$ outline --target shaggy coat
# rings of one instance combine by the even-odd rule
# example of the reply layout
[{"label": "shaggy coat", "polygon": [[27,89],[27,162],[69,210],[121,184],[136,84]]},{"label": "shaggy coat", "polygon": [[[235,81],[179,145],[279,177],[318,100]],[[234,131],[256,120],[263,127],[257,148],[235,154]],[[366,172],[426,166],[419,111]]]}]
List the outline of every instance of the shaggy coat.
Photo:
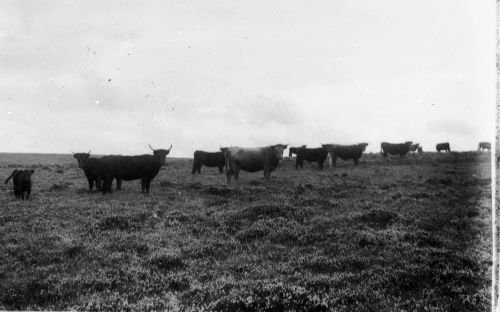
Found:
[{"label": "shaggy coat", "polygon": [[[13,182],[13,186],[14,194],[17,199],[28,199],[31,193],[31,189],[32,185],[31,176],[34,172],[34,169],[26,170],[17,170],[17,169],[12,172],[10,176],[6,179],[5,184],[12,178]],[[25,195],[26,192],[26,197]]]}]

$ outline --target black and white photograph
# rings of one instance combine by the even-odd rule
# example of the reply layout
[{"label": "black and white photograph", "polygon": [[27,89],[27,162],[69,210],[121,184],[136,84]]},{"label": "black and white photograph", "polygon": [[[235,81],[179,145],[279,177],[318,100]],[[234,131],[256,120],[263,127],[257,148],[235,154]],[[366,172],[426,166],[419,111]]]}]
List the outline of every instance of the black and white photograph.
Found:
[{"label": "black and white photograph", "polygon": [[499,103],[497,1],[454,0],[257,1],[6,0],[0,4],[0,310],[85,311],[463,311],[498,311],[498,231]]}]

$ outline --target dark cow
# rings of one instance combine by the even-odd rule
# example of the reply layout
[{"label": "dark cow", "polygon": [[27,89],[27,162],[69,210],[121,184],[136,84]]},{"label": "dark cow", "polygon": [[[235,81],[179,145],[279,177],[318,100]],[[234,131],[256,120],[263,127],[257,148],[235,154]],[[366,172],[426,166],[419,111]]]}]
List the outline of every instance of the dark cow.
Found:
[{"label": "dark cow", "polygon": [[406,143],[396,143],[396,144],[384,142],[381,143],[381,153],[383,154],[383,158],[388,156],[388,154],[395,155],[400,155],[400,157],[402,157],[407,154],[413,142],[409,141],[404,142]]},{"label": "dark cow", "polygon": [[423,149],[420,145],[418,148],[418,153],[423,153]]},{"label": "dark cow", "polygon": [[419,143],[415,143],[417,144],[412,144],[409,149],[410,152],[415,152],[419,151],[420,148]]},{"label": "dark cow", "polygon": [[[10,176],[6,179],[5,184],[7,184],[12,177],[13,183],[14,194],[17,199],[21,198],[23,200],[28,199],[31,193],[32,182],[31,181],[31,176],[34,172],[34,169],[24,170],[17,170],[17,169],[12,172]],[[24,196],[26,192],[26,197]]]},{"label": "dark cow", "polygon": [[110,156],[100,159],[99,166],[99,180],[103,179],[102,193],[111,193],[111,186],[113,178],[129,181],[134,180],[141,179],[141,183],[142,193],[149,193],[150,185],[151,181],[158,173],[160,169],[165,163],[166,157],[169,153],[172,147],[171,145],[168,150],[164,149],[154,149],[150,146],[153,151],[153,155],[121,156]]},{"label": "dark cow", "polygon": [[283,152],[287,145],[279,144],[270,146],[253,148],[232,147],[222,148],[221,149],[225,157],[225,167],[228,186],[231,184],[231,176],[233,176],[237,184],[239,188],[238,176],[240,170],[251,172],[264,171],[264,178],[269,181],[270,177],[270,173],[277,168],[279,162],[283,157]]},{"label": "dark cow", "polygon": [[[90,151],[87,153],[73,153],[75,158],[77,159],[79,168],[83,169],[83,170],[88,181],[89,191],[93,191],[94,181],[95,183],[96,189],[98,192],[101,191],[101,183],[98,183],[99,173],[99,164],[101,159],[106,158],[112,156],[106,156],[102,158],[90,158]],[[121,189],[121,184],[122,180],[118,178],[116,181],[116,189],[119,190]]]},{"label": "dark cow", "polygon": [[478,147],[478,151],[481,151],[485,150],[490,151],[491,149],[491,143],[489,142],[479,142]]},{"label": "dark cow", "polygon": [[295,167],[296,169],[300,166],[301,170],[303,167],[303,161],[305,160],[311,163],[312,162],[317,162],[319,166],[320,169],[323,169],[323,164],[326,159],[328,155],[328,151],[325,148],[321,147],[319,148],[314,148],[310,149],[306,148],[300,148],[297,150],[297,154]]},{"label": "dark cow", "polygon": [[225,165],[225,158],[223,152],[215,152],[195,151],[194,154],[193,164],[192,171],[193,176],[197,171],[199,175],[202,165],[209,167],[218,167],[221,174]]},{"label": "dark cow", "polygon": [[443,150],[446,152],[451,152],[450,148],[450,144],[447,142],[443,143],[438,143],[436,146],[436,150],[437,152],[441,152]]},{"label": "dark cow", "polygon": [[326,144],[321,146],[326,149],[330,154],[332,158],[332,164],[335,165],[337,157],[338,157],[345,161],[353,158],[354,163],[357,167],[359,159],[362,155],[369,143],[358,143],[360,144],[350,145]]},{"label": "dark cow", "polygon": [[293,154],[297,155],[297,153],[298,149],[302,148],[306,148],[306,145],[302,145],[301,147],[290,147],[289,150],[289,157],[292,157]]}]

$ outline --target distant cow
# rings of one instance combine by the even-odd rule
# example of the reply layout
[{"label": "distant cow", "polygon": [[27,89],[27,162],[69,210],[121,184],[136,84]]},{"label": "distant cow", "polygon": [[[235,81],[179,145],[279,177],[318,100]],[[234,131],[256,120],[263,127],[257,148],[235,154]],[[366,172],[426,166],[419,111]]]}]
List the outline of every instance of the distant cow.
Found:
[{"label": "distant cow", "polygon": [[263,170],[265,179],[269,181],[271,171],[275,170],[283,156],[283,152],[287,145],[279,144],[270,146],[253,148],[232,147],[222,148],[221,149],[225,157],[225,167],[228,186],[231,184],[231,176],[233,176],[237,184],[237,187],[239,187],[238,177],[240,169],[249,172],[255,172]]},{"label": "distant cow", "polygon": [[323,164],[327,157],[328,153],[328,152],[325,148],[321,147],[319,148],[314,148],[310,149],[306,148],[300,148],[297,150],[297,154],[295,168],[297,169],[300,165],[300,168],[303,168],[303,161],[305,160],[309,162],[317,162],[318,164],[320,169],[323,169]]},{"label": "distant cow", "polygon": [[[101,160],[112,156],[107,156],[100,158],[90,158],[90,151],[87,153],[73,153],[75,158],[77,159],[79,168],[83,169],[83,170],[88,181],[89,191],[93,191],[94,181],[95,183],[96,189],[98,192],[101,191],[101,183],[98,183],[99,171],[99,163]],[[122,180],[118,178],[116,180],[116,189],[119,190],[121,189],[121,184]]]},{"label": "distant cow", "polygon": [[423,153],[423,149],[420,145],[418,148],[418,153]]},{"label": "distant cow", "polygon": [[215,152],[195,151],[194,154],[193,164],[192,171],[193,176],[197,171],[200,175],[201,167],[203,165],[209,167],[218,167],[221,174],[225,165],[225,158],[223,152]]},{"label": "distant cow", "polygon": [[450,148],[450,144],[447,142],[443,143],[438,143],[436,146],[436,150],[437,152],[441,152],[443,150],[446,152],[451,152]]},{"label": "distant cow", "polygon": [[383,154],[383,158],[388,156],[388,154],[395,155],[400,155],[400,158],[401,157],[407,154],[413,142],[409,141],[408,141],[404,143],[396,143],[396,144],[384,142],[381,143],[381,153]]},{"label": "distant cow", "polygon": [[478,151],[481,151],[485,150],[490,151],[491,149],[491,143],[489,142],[479,142],[478,147]]},{"label": "distant cow", "polygon": [[306,148],[306,145],[302,145],[301,147],[290,147],[289,150],[289,157],[292,157],[293,154],[297,155],[297,153],[298,149],[302,148]]},{"label": "distant cow", "polygon": [[358,143],[360,144],[350,145],[327,144],[321,145],[331,154],[333,166],[334,164],[335,166],[337,157],[338,157],[345,161],[346,160],[353,159],[353,161],[356,166],[358,165],[358,161],[362,154],[365,150],[368,143]]},{"label": "distant cow", "polygon": [[415,152],[419,151],[420,148],[419,143],[415,143],[417,144],[412,144],[409,149],[410,152]]},{"label": "distant cow", "polygon": [[154,149],[150,146],[151,150],[153,151],[153,155],[121,156],[110,156],[100,159],[99,166],[99,179],[103,179],[102,192],[104,195],[106,192],[111,193],[111,189],[112,179],[114,178],[128,181],[133,180],[141,179],[141,185],[142,193],[149,193],[150,185],[151,181],[158,173],[160,169],[165,163],[166,157],[169,153],[172,147],[171,145],[168,150],[164,149]]},{"label": "distant cow", "polygon": [[[24,201],[25,197],[27,200],[31,193],[32,182],[31,181],[31,176],[34,172],[34,169],[24,170],[17,170],[17,169],[12,172],[10,176],[6,179],[5,183],[6,185],[12,177],[13,183],[14,194],[17,199],[22,198]],[[26,197],[24,196],[26,192]]]}]

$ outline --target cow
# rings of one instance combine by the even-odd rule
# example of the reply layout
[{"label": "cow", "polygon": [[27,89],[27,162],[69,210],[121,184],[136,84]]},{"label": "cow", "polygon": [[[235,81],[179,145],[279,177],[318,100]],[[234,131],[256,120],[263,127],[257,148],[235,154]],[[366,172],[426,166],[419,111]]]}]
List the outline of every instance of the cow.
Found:
[{"label": "cow", "polygon": [[409,149],[413,142],[409,141],[404,142],[406,143],[396,143],[396,144],[384,142],[381,143],[381,153],[383,154],[383,158],[388,156],[388,154],[395,155],[400,155],[401,158],[408,153]]},{"label": "cow", "polygon": [[[76,160],[77,158],[79,168],[83,169],[85,175],[88,181],[89,191],[92,192],[95,181],[96,190],[99,192],[101,191],[101,183],[98,183],[99,171],[99,164],[100,160],[107,157],[111,157],[112,156],[107,156],[100,158],[90,158],[90,151],[87,153],[73,153]],[[116,190],[121,190],[121,184],[122,180],[118,178],[116,180]]]},{"label": "cow", "polygon": [[283,156],[283,152],[287,145],[279,144],[269,146],[252,148],[236,147],[221,147],[221,152],[223,152],[225,157],[225,167],[227,182],[229,186],[231,183],[231,176],[233,176],[236,182],[238,189],[239,187],[239,180],[238,182],[239,171],[242,170],[249,172],[255,172],[263,170],[265,180],[269,180],[271,171],[275,170]]},{"label": "cow", "polygon": [[306,148],[306,145],[302,145],[301,147],[290,147],[289,150],[289,157],[292,157],[293,154],[297,155],[297,153],[298,149],[302,148]]},{"label": "cow", "polygon": [[418,148],[418,153],[423,153],[423,149],[420,145]]},{"label": "cow", "polygon": [[450,144],[447,142],[443,143],[438,143],[436,146],[436,150],[437,152],[441,152],[443,150],[446,152],[451,152],[450,148]]},{"label": "cow", "polygon": [[409,149],[410,152],[415,152],[419,151],[420,148],[419,143],[415,143],[417,144],[412,144]]},{"label": "cow", "polygon": [[149,146],[153,152],[153,155],[120,156],[110,156],[100,159],[99,166],[99,184],[101,179],[103,180],[102,190],[102,194],[111,193],[111,186],[113,178],[129,181],[134,180],[141,179],[141,188],[143,194],[149,194],[150,184],[152,180],[158,173],[160,169],[165,163],[166,157],[169,153],[172,147],[172,144],[169,149],[154,149],[150,146]]},{"label": "cow", "polygon": [[[12,178],[13,182],[13,186],[14,194],[17,199],[21,198],[23,200],[28,199],[31,193],[31,189],[32,185],[31,176],[34,172],[34,169],[24,170],[19,170],[15,169],[11,174],[5,181],[5,185]],[[24,196],[26,192],[26,197]]]},{"label": "cow", "polygon": [[479,142],[478,147],[478,151],[481,151],[485,150],[490,151],[491,149],[491,143],[489,142]]},{"label": "cow", "polygon": [[358,162],[363,153],[368,145],[368,143],[358,143],[360,144],[350,145],[327,144],[323,144],[322,147],[326,149],[331,156],[332,160],[332,164],[335,165],[337,157],[338,157],[345,161],[351,159],[353,159],[355,166],[358,166]]},{"label": "cow", "polygon": [[312,149],[304,148],[299,148],[297,151],[297,155],[296,159],[295,168],[298,169],[298,167],[303,168],[303,161],[305,160],[311,163],[312,162],[317,162],[320,170],[323,169],[323,164],[326,159],[328,155],[328,151],[325,148],[322,147],[318,148],[310,148]]},{"label": "cow", "polygon": [[199,175],[202,165],[209,167],[218,167],[220,173],[222,173],[225,165],[225,158],[223,152],[208,152],[196,150],[194,153],[193,165],[192,170],[192,175],[194,175],[197,171]]}]

